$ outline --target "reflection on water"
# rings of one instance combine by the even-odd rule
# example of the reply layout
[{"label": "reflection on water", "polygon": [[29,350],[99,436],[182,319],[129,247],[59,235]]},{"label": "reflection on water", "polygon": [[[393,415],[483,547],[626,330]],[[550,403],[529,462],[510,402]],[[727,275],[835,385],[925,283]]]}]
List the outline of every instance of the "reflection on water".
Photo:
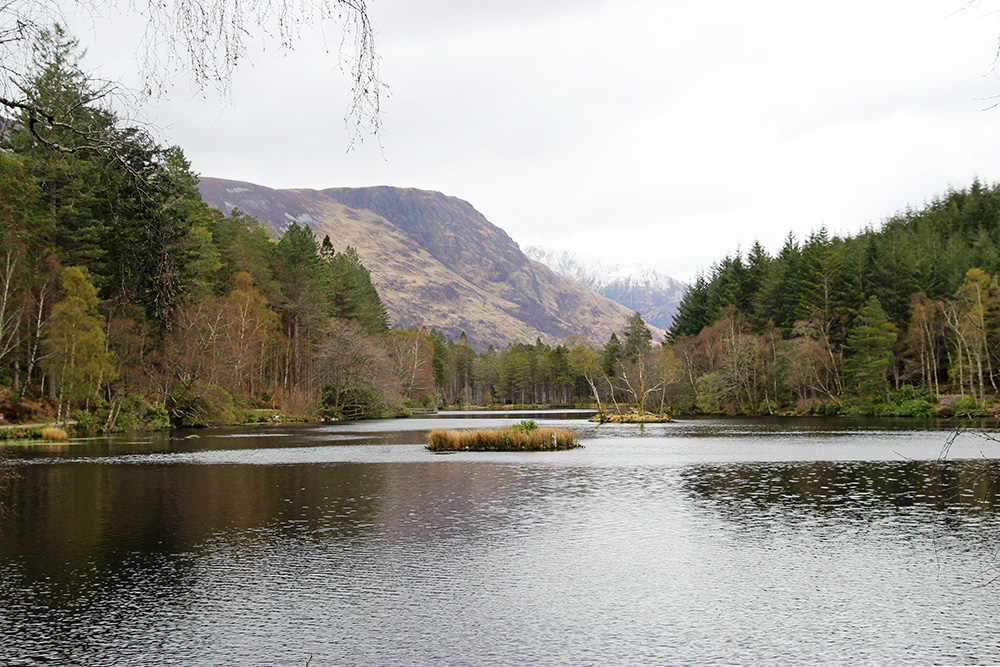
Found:
[{"label": "reflection on water", "polygon": [[947,429],[863,429],[854,424],[708,420],[643,430],[572,423],[584,436],[585,449],[545,454],[435,456],[422,449],[422,436],[441,419],[322,427],[203,431],[200,438],[94,443],[70,452],[18,451],[18,478],[2,496],[12,511],[0,521],[0,665],[305,665],[350,665],[977,664],[1000,661],[993,623],[1000,606],[990,587],[999,540],[995,474],[979,456],[983,442],[956,443],[963,460],[937,461]]},{"label": "reflection on water", "polygon": [[778,514],[806,511],[819,515],[836,514],[839,519],[852,513],[867,517],[873,512],[889,508],[897,509],[917,505],[948,513],[954,511],[969,514],[993,513],[996,509],[997,489],[995,481],[1000,475],[1000,467],[995,460],[970,463],[950,461],[852,462],[832,462],[720,465],[699,465],[686,468],[682,475],[684,487],[698,497],[711,501],[728,512],[752,514],[766,511]]}]

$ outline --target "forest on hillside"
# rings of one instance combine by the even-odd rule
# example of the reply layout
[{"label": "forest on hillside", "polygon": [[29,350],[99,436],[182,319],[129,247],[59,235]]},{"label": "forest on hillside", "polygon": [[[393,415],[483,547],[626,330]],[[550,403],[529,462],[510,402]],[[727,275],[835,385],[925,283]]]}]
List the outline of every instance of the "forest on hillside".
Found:
[{"label": "forest on hillside", "polygon": [[[25,96],[30,102],[20,114],[4,119],[0,165],[0,377],[8,392],[2,404],[8,420],[40,418],[76,419],[84,430],[112,430],[241,421],[263,407],[311,416],[321,388],[334,397],[358,375],[388,393],[390,363],[402,363],[408,334],[389,331],[388,318],[367,271],[351,247],[336,249],[328,237],[319,242],[308,228],[292,225],[280,239],[251,217],[236,212],[227,218],[203,203],[196,189],[197,178],[179,147],[161,147],[142,129],[127,126],[101,104],[104,93],[80,69],[78,43],[59,28],[43,33]],[[40,121],[35,109],[58,110]]]},{"label": "forest on hillside", "polygon": [[[638,313],[606,342],[575,336],[557,346],[521,341],[478,353],[462,334],[457,341],[421,328],[393,329],[371,277],[354,250],[293,223],[279,239],[256,219],[237,211],[226,217],[200,200],[196,176],[180,148],[159,146],[142,128],[130,127],[101,103],[105,92],[80,71],[78,42],[56,27],[41,37],[22,112],[0,119],[0,409],[9,420],[72,419],[79,433],[264,420],[277,416],[345,419],[409,414],[413,409],[446,405],[593,405],[603,412],[638,410],[670,413],[936,415],[942,406],[961,415],[993,409],[1000,363],[1000,188],[975,182],[848,238],[817,231],[801,242],[791,235],[774,257],[758,245],[722,259],[688,289],[666,341],[655,341]],[[36,109],[56,109],[56,115],[38,116]]]},{"label": "forest on hillside", "polygon": [[[966,189],[951,190],[919,209],[909,209],[852,237],[832,236],[822,228],[800,242],[790,233],[777,255],[769,255],[758,242],[748,250],[724,257],[689,287],[663,345],[636,347],[633,341],[625,355],[617,335],[590,353],[595,358],[588,373],[579,344],[551,351],[536,345],[530,354],[520,347],[500,356],[511,366],[514,358],[544,379],[526,383],[528,399],[587,395],[621,410],[625,406],[684,413],[731,414],[849,414],[863,416],[935,416],[939,414],[982,414],[995,409],[1000,365],[1000,188],[976,182]],[[482,368],[468,385],[473,400],[496,394],[494,363],[490,353],[470,364],[459,353],[451,365],[450,377],[466,377],[465,365]],[[572,360],[568,384],[559,381],[564,355]],[[562,386],[573,387],[569,395],[552,392]]]},{"label": "forest on hillside", "polygon": [[790,409],[822,411],[845,409],[857,414],[904,414],[930,411],[929,406],[945,396],[963,411],[991,410],[996,390],[1000,333],[1000,188],[976,182],[966,189],[952,190],[921,208],[907,210],[853,237],[835,237],[820,229],[801,242],[790,235],[776,256],[770,256],[756,243],[745,257],[740,253],[725,257],[690,287],[669,332],[670,350],[685,374],[684,400],[705,411],[752,412]]},{"label": "forest on hillside", "polygon": [[336,248],[336,239],[317,240],[310,229],[293,223],[278,239],[264,224],[236,210],[228,217],[203,203],[196,188],[197,177],[179,147],[158,145],[144,129],[129,126],[101,103],[106,92],[80,71],[78,42],[57,27],[42,34],[20,112],[0,120],[0,401],[6,421],[75,421],[77,434],[297,417],[346,419],[408,414],[413,409],[449,403],[580,402],[591,394],[585,377],[598,354],[589,342],[577,341],[574,348],[513,343],[502,351],[473,352],[464,334],[456,341],[423,329],[393,330],[370,275],[351,247]]}]

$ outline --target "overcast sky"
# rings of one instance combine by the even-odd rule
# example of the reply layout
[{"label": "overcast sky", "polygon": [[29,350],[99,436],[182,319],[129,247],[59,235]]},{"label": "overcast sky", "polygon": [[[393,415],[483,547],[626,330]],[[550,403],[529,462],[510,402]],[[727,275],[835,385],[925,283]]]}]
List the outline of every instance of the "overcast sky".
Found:
[{"label": "overcast sky", "polygon": [[[964,9],[967,0],[845,0],[834,4],[795,1],[553,0],[369,0],[382,76],[392,95],[385,101],[381,145],[372,139],[349,152],[344,119],[350,85],[331,56],[318,32],[305,32],[293,53],[253,52],[233,82],[231,102],[193,93],[181,78],[167,98],[148,103],[146,115],[162,129],[164,140],[181,146],[199,174],[248,181],[276,188],[389,185],[437,190],[467,200],[520,244],[541,244],[616,260],[635,260],[685,279],[756,240],[775,253],[790,230],[800,239],[824,225],[832,233],[854,233],[910,205],[918,207],[949,189],[1000,180],[1000,108],[989,110],[1000,90],[1000,80],[992,70],[1000,28],[993,4]],[[134,82],[135,23],[114,16],[75,28],[88,53],[87,66],[108,78]]]}]

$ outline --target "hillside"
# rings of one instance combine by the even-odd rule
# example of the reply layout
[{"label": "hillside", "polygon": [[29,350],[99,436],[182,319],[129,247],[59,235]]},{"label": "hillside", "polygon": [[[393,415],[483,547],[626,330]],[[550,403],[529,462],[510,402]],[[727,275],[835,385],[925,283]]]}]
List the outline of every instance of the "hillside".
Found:
[{"label": "hillside", "polygon": [[[268,224],[280,234],[292,220],[309,226],[319,238],[327,234],[338,251],[352,245],[368,268],[396,327],[427,326],[457,338],[464,331],[473,345],[481,349],[489,345],[504,347],[511,342],[532,342],[538,338],[550,344],[559,344],[572,334],[584,334],[600,345],[613,333],[622,331],[631,311],[528,259],[513,240],[465,201],[436,192],[391,187],[277,190],[242,182],[203,177],[198,187],[205,201],[226,214],[236,207]],[[656,337],[662,337],[662,330],[653,330]]]},{"label": "hillside", "polygon": [[574,279],[585,287],[622,305],[632,311],[640,312],[648,324],[665,329],[670,326],[686,289],[686,284],[660,272],[637,265],[605,262],[574,253],[538,246],[526,246],[523,251],[530,258],[547,266],[559,275]]}]

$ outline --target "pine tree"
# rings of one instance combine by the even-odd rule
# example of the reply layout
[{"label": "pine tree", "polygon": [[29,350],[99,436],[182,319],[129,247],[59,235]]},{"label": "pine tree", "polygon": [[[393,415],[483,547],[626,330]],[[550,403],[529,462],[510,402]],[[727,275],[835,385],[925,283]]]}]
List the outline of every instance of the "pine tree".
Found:
[{"label": "pine tree", "polygon": [[860,401],[888,400],[889,375],[894,359],[893,347],[897,337],[896,329],[889,320],[878,299],[872,296],[860,312],[859,321],[848,336],[845,346],[844,372],[847,391]]},{"label": "pine tree", "polygon": [[708,315],[709,323],[713,322],[718,318],[731,306],[744,313],[750,310],[749,275],[739,251],[735,256],[727,256],[713,268],[713,275],[708,302]]},{"label": "pine tree", "polygon": [[787,330],[791,330],[794,326],[799,310],[803,285],[802,274],[802,250],[793,233],[790,232],[778,256],[782,270],[778,277],[775,296],[776,308],[773,319],[777,325]]},{"label": "pine tree", "polygon": [[601,369],[606,377],[612,378],[617,376],[619,364],[624,357],[624,348],[622,342],[614,331],[610,336],[608,341],[605,345],[601,355]]},{"label": "pine tree", "polygon": [[701,330],[712,323],[709,319],[709,299],[710,287],[709,283],[703,275],[699,274],[693,283],[689,285],[683,296],[668,333],[668,337],[673,340],[685,336],[697,335]]},{"label": "pine tree", "polygon": [[652,335],[639,312],[636,312],[628,319],[624,333],[624,342],[622,350],[622,357],[627,360],[634,362],[651,349]]},{"label": "pine tree", "polygon": [[197,179],[179,147],[161,148],[146,131],[122,126],[117,116],[98,104],[105,91],[95,89],[79,63],[82,53],[77,42],[58,27],[41,33],[36,48],[37,60],[23,92],[34,108],[54,109],[56,123],[33,123],[34,113],[24,109],[1,139],[5,147],[18,153],[43,193],[53,218],[44,235],[34,232],[64,266],[87,266],[91,279],[104,297],[123,304],[139,304],[149,316],[166,326],[173,308],[189,283],[187,251],[197,247],[186,240],[193,223],[207,219],[209,214],[196,189]]},{"label": "pine tree", "polygon": [[282,300],[281,306],[285,314],[286,333],[291,344],[290,355],[290,382],[293,387],[305,380],[305,366],[307,347],[303,341],[303,331],[312,329],[309,325],[319,312],[324,296],[324,280],[323,263],[319,256],[319,247],[311,228],[292,222],[275,247]]},{"label": "pine tree", "polygon": [[[105,283],[107,253],[104,243],[110,233],[110,221],[114,219],[113,198],[106,196],[110,174],[104,161],[96,159],[92,152],[81,149],[82,136],[66,128],[73,126],[92,128],[97,133],[108,133],[113,129],[114,119],[109,113],[92,106],[97,96],[79,65],[80,54],[77,42],[58,27],[42,32],[35,46],[36,60],[23,92],[31,105],[54,110],[62,126],[53,127],[45,138],[52,143],[42,143],[32,132],[37,130],[29,113],[23,110],[0,136],[2,147],[18,153],[45,196],[47,205],[53,212],[55,220],[43,242],[54,249],[62,264],[87,266],[95,283]],[[59,145],[63,150],[56,150],[51,144]]]},{"label": "pine tree", "polygon": [[326,261],[329,284],[328,302],[332,315],[339,318],[356,320],[368,333],[386,333],[389,329],[389,316],[384,304],[372,282],[370,272],[362,263],[355,249],[349,245],[343,253],[335,252],[327,236],[320,251]]},{"label": "pine tree", "polygon": [[751,247],[747,260],[747,274],[746,287],[749,298],[750,307],[745,314],[755,331],[762,331],[766,328],[770,318],[763,313],[760,307],[765,281],[772,261],[758,240]]},{"label": "pine tree", "polygon": [[274,271],[278,264],[273,232],[263,222],[234,208],[226,218],[219,213],[209,216],[204,225],[211,233],[220,264],[218,274],[222,283],[229,284],[238,273],[247,272],[253,277],[255,288],[261,291],[270,301],[279,301],[279,287],[274,277]]}]

